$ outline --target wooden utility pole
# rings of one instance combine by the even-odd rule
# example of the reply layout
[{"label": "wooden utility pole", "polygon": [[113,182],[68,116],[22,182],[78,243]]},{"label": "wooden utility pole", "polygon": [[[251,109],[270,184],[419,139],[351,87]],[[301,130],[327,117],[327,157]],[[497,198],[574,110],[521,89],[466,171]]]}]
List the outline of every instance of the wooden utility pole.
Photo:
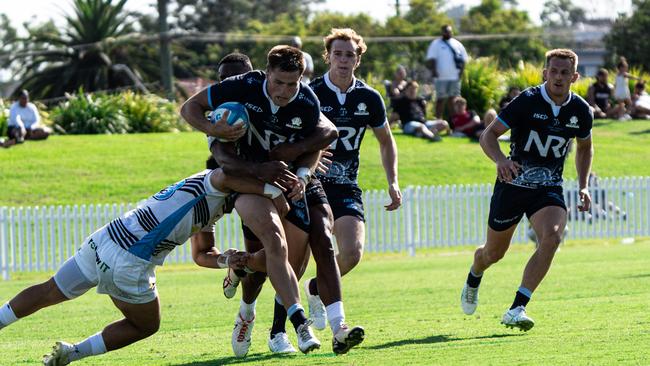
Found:
[{"label": "wooden utility pole", "polygon": [[161,78],[166,92],[167,98],[172,102],[175,98],[171,58],[170,39],[168,32],[169,30],[167,22],[167,0],[157,0],[159,19],[159,28],[160,50],[161,74]]},{"label": "wooden utility pole", "polygon": [[396,16],[399,17],[401,16],[400,6],[400,2],[399,0],[395,0],[395,4]]}]

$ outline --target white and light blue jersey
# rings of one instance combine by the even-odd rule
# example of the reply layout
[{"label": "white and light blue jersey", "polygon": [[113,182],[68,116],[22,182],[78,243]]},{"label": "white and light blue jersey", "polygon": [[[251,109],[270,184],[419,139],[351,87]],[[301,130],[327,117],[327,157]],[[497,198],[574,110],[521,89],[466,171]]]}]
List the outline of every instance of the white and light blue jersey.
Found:
[{"label": "white and light blue jersey", "polygon": [[213,187],[210,181],[212,170],[205,170],[171,185],[150,197],[140,204],[134,209],[107,224],[103,229],[107,232],[111,240],[124,249],[139,257],[158,265],[162,265],[168,253],[176,247],[183,244],[194,234],[200,231],[213,231],[213,224],[223,216],[227,194],[219,191]]}]

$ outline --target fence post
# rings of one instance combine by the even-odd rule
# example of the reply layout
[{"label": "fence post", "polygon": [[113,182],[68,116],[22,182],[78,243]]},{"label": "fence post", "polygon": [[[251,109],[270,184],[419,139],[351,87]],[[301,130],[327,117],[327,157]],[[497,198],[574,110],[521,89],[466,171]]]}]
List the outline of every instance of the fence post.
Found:
[{"label": "fence post", "polygon": [[8,230],[7,207],[1,207],[0,210],[0,267],[2,274],[3,280],[9,280],[8,255],[8,240],[7,236]]},{"label": "fence post", "polygon": [[413,197],[413,193],[414,189],[411,185],[405,189],[403,196],[403,212],[405,224],[405,234],[406,247],[408,252],[410,256],[415,256],[415,245],[413,231],[412,203]]}]

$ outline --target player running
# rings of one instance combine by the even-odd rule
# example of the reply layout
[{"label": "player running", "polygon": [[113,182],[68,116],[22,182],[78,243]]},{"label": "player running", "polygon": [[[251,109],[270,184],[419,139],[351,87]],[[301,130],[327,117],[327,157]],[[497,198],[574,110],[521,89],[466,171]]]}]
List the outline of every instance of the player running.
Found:
[{"label": "player running", "polygon": [[[591,132],[593,116],[588,103],[569,89],[579,76],[577,72],[578,58],[573,51],[566,49],[555,49],[546,53],[546,66],[543,71],[545,83],[526,90],[505,107],[483,133],[479,141],[486,155],[496,163],[497,177],[490,206],[486,243],[476,250],[473,262],[461,295],[461,305],[465,314],[473,314],[478,304],[478,292],[483,272],[505,255],[517,225],[524,214],[529,218],[538,240],[538,246],[525,267],[522,281],[511,306],[502,317],[501,324],[527,331],[534,327],[534,321],[526,313],[525,309],[533,293],[548,271],[563,234],[567,218],[562,186],[563,165],[572,139],[576,137],[577,145],[575,160],[579,183],[580,211],[589,211],[591,200],[588,188],[588,179],[593,156]],[[497,138],[509,129],[511,130],[511,148],[509,158],[502,154]]]}]

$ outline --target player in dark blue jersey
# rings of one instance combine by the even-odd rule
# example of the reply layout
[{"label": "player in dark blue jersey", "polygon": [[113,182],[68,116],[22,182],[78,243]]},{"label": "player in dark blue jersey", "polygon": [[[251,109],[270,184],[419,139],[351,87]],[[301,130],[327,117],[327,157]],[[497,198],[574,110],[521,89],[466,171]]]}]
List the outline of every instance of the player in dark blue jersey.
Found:
[{"label": "player in dark blue jersey", "polygon": [[[190,98],[181,108],[181,113],[188,123],[209,136],[234,140],[241,136],[231,131],[231,136],[225,136],[220,130],[225,122],[225,117],[213,125],[206,119],[205,113],[228,101],[236,101],[245,105],[249,113],[250,123],[247,134],[236,141],[238,153],[246,159],[247,164],[232,164],[215,156],[225,171],[230,171],[233,176],[249,176],[288,190],[290,199],[301,199],[304,193],[307,178],[299,179],[284,162],[272,160],[269,154],[274,147],[284,142],[290,143],[297,139],[309,136],[316,128],[319,116],[318,101],[310,90],[299,83],[304,67],[304,61],[299,50],[286,46],[276,46],[267,54],[267,72],[255,71],[227,79],[209,87]],[[282,220],[277,211],[266,197],[244,194],[238,197],[235,206],[244,223],[253,231],[263,244],[266,256],[266,270],[276,291],[281,299],[298,335],[298,344],[301,351],[306,353],[320,346],[320,342],[314,336],[300,304],[297,278],[288,261],[287,242]],[[320,154],[318,149],[328,145],[331,140],[330,136],[322,135],[321,147],[314,143],[314,152],[306,155],[299,164],[305,164],[307,171],[316,163]],[[252,319],[240,319],[242,328],[252,327]]]},{"label": "player in dark blue jersey", "polygon": [[[520,219],[526,214],[539,240],[538,246],[526,265],[521,283],[512,305],[502,318],[502,324],[526,331],[534,327],[534,321],[526,315],[525,308],[532,295],[548,271],[563,234],[567,218],[567,212],[562,189],[562,171],[571,140],[576,139],[577,145],[575,159],[579,185],[580,211],[588,211],[592,200],[587,187],[593,154],[591,134],[593,116],[589,106],[582,98],[570,91],[571,84],[580,76],[577,72],[578,57],[572,50],[556,49],[547,53],[543,84],[526,90],[505,107],[480,137],[480,143],[486,155],[496,163],[497,179],[491,201],[486,244],[476,250],[474,260],[461,294],[461,307],[466,314],[473,314],[478,304],[478,288],[484,271],[503,257],[509,246],[514,232]],[[509,158],[502,153],[498,143],[498,137],[511,129],[511,146]]]},{"label": "player in dark blue jersey", "polygon": [[[314,80],[310,85],[321,102],[321,110],[336,126],[340,137],[330,145],[332,164],[327,174],[317,175],[323,185],[334,216],[334,232],[339,249],[337,260],[341,275],[348,273],[356,266],[362,257],[365,234],[362,192],[357,183],[359,164],[359,149],[366,130],[371,128],[379,142],[382,161],[386,174],[391,202],[385,208],[390,211],[397,209],[401,204],[401,195],[397,175],[397,148],[387,121],[384,103],[380,94],[362,81],[355,78],[354,73],[360,64],[362,55],[367,49],[362,37],[353,30],[348,29],[334,29],[324,39],[326,61],[329,65],[329,70],[325,75]],[[311,279],[305,282],[310,308],[310,317],[318,323],[318,315],[323,313],[318,286],[315,280]],[[327,311],[328,319],[330,311],[328,306]]]}]

